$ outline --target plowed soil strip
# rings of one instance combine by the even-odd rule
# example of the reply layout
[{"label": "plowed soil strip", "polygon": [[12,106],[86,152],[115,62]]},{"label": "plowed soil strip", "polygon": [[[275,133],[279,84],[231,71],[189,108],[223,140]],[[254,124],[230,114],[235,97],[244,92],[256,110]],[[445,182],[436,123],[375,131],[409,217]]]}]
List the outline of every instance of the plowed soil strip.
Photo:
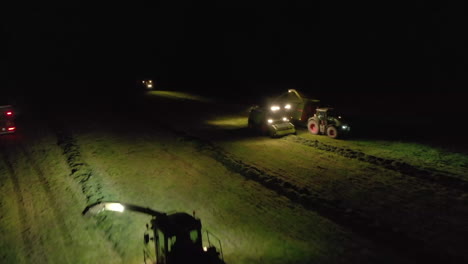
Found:
[{"label": "plowed soil strip", "polygon": [[0,152],[3,160],[6,165],[7,170],[13,185],[14,190],[15,194],[15,199],[17,203],[18,207],[19,222],[22,232],[21,237],[23,244],[24,248],[26,257],[28,259],[34,260],[35,263],[48,263],[48,259],[46,255],[42,251],[38,250],[33,244],[34,239],[31,234],[29,230],[30,226],[34,226],[30,223],[30,219],[34,219],[34,217],[29,216],[25,203],[26,198],[22,195],[22,189],[18,178],[13,165],[11,163],[7,151],[3,149],[6,146],[1,146],[2,150]]}]

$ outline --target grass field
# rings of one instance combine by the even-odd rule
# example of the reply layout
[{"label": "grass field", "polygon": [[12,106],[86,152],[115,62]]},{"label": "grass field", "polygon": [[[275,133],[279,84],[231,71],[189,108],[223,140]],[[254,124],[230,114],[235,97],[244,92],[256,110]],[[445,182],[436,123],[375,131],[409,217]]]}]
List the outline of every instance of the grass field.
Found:
[{"label": "grass field", "polygon": [[0,236],[0,263],[142,263],[142,237],[148,217],[143,215],[106,213],[95,218],[85,218],[80,214],[87,204],[102,200],[115,200],[149,207],[162,211],[195,212],[202,220],[203,227],[221,239],[226,263],[421,263],[461,263],[468,260],[464,247],[467,242],[468,190],[468,157],[465,153],[412,141],[357,137],[346,140],[334,140],[299,129],[298,134],[276,139],[259,136],[246,128],[249,105],[223,103],[214,99],[180,92],[156,91],[146,95],[140,105],[131,109],[63,112],[50,119],[40,115],[23,118],[18,134],[1,137],[0,188]]}]

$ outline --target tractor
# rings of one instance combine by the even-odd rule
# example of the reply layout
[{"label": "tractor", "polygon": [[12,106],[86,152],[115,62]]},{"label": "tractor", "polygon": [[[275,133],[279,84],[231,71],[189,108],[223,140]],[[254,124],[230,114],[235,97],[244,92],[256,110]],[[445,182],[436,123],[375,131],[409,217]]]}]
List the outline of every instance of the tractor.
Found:
[{"label": "tractor", "polygon": [[217,264],[225,264],[223,257],[221,243],[216,237],[211,234],[211,238],[217,240],[220,247],[220,251],[210,242],[210,233],[206,232],[208,241],[208,245],[204,247],[202,241],[202,227],[200,219],[196,218],[194,212],[193,215],[181,212],[178,212],[169,214],[138,206],[116,202],[100,202],[89,206],[83,211],[83,215],[94,215],[103,211],[113,211],[122,212],[125,210],[143,213],[152,216],[150,223],[146,225],[146,230],[143,237],[144,243],[144,264],[179,264],[194,263]]},{"label": "tractor", "polygon": [[333,139],[344,137],[348,135],[350,131],[350,126],[342,120],[341,116],[337,114],[333,108],[325,107],[327,108],[317,108],[314,116],[308,119],[307,127],[310,132],[315,135],[321,134],[325,134],[331,138],[335,138]]}]

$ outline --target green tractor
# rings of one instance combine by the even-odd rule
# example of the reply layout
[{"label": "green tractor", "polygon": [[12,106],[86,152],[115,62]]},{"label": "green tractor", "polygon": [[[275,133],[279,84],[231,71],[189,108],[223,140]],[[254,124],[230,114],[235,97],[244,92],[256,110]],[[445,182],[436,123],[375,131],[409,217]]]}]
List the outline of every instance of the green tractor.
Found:
[{"label": "green tractor", "polygon": [[333,108],[325,107],[327,108],[317,108],[314,116],[308,119],[307,127],[310,132],[315,135],[321,134],[325,134],[331,138],[340,138],[344,137],[348,135],[350,131],[350,126],[342,120],[341,116],[337,114]]},{"label": "green tractor", "polygon": [[[143,213],[152,216],[151,223],[146,225],[147,229],[144,234],[144,264],[180,264],[193,263],[216,264],[225,264],[223,257],[221,244],[220,240],[206,231],[208,242],[207,246],[203,246],[202,237],[202,228],[201,221],[193,215],[181,212],[169,214],[138,206],[116,202],[100,202],[89,206],[84,210],[83,215],[94,215],[104,211],[109,211],[122,212],[125,210]],[[214,238],[219,243],[220,251],[211,243]]]}]

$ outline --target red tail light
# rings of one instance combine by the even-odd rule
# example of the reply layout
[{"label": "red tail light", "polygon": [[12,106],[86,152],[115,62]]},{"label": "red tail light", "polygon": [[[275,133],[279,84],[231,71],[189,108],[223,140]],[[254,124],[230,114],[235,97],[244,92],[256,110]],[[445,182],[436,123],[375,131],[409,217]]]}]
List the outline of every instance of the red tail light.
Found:
[{"label": "red tail light", "polygon": [[17,128],[15,127],[8,127],[7,130],[9,131],[13,131]]},{"label": "red tail light", "polygon": [[7,112],[6,113],[7,116],[12,116],[13,114],[13,112],[11,111],[9,111]]}]

